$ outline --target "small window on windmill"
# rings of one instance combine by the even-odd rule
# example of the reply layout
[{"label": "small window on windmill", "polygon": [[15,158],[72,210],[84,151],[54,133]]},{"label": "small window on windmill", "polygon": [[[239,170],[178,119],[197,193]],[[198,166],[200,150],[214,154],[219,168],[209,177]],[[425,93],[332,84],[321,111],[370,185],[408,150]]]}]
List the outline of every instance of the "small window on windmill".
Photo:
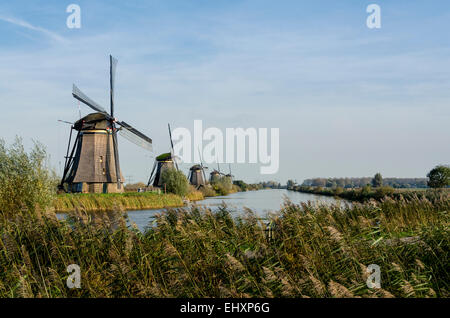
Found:
[{"label": "small window on windmill", "polygon": [[101,155],[99,160],[101,164],[103,161],[103,156],[102,157]]},{"label": "small window on windmill", "polygon": [[103,175],[107,174],[106,173],[106,169],[104,167],[102,171]]}]

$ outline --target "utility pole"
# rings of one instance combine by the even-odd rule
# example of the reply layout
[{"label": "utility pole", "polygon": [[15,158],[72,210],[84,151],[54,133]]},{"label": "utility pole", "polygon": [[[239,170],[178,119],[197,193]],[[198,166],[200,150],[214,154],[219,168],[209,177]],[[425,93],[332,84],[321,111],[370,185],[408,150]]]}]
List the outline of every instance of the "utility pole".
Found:
[{"label": "utility pole", "polygon": [[128,175],[127,177],[126,175],[126,179],[128,182],[126,183],[131,184],[132,184],[134,180],[133,176],[132,175]]}]

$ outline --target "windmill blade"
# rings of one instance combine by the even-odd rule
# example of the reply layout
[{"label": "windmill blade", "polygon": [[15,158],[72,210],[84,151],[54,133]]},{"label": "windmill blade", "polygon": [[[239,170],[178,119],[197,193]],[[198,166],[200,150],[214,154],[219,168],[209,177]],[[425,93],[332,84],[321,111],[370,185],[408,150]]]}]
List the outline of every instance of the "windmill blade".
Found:
[{"label": "windmill blade", "polygon": [[155,169],[157,165],[157,161],[155,159],[154,163],[149,179],[147,186],[151,186],[150,185],[154,176]]},{"label": "windmill blade", "polygon": [[171,144],[171,155],[175,164],[176,169],[179,170],[177,160],[175,160],[175,157],[173,144],[171,132],[170,124],[168,124],[169,135]]},{"label": "windmill blade", "polygon": [[116,66],[118,61],[111,55],[110,56],[110,114],[113,118],[114,116],[114,94],[115,80]]},{"label": "windmill blade", "polygon": [[73,85],[73,91],[72,93],[73,97],[90,107],[98,112],[101,112],[107,114],[106,110],[101,106],[92,100],[86,95],[74,84]]},{"label": "windmill blade", "polygon": [[59,120],[58,118],[58,121],[64,123],[72,125],[75,123],[63,120]]},{"label": "windmill blade", "polygon": [[152,139],[148,137],[134,128],[130,125],[122,121],[123,122],[117,122],[121,127],[120,132],[119,130],[120,135],[124,137],[133,143],[149,151],[153,151],[152,143]]},{"label": "windmill blade", "polygon": [[178,171],[178,165],[176,165],[180,162],[182,162],[182,158],[179,156],[173,155],[171,152],[171,157],[173,162],[174,162],[177,169]]},{"label": "windmill blade", "polygon": [[200,162],[201,168],[202,166],[202,171],[204,179],[204,182],[206,182],[207,178],[206,179],[205,169],[207,169],[207,167],[204,167],[202,163],[201,153],[200,151],[200,147],[198,147],[199,156]]},{"label": "windmill blade", "polygon": [[113,125],[113,132],[112,136],[113,140],[113,146],[115,163],[115,167],[117,182],[117,188],[120,189],[121,189],[121,181],[122,183],[120,171],[119,156],[118,150],[117,135],[117,130],[115,129],[115,125]]},{"label": "windmill blade", "polygon": [[222,174],[220,171],[220,166],[218,161],[217,158],[216,158],[218,170],[216,170],[220,173],[218,174]]}]

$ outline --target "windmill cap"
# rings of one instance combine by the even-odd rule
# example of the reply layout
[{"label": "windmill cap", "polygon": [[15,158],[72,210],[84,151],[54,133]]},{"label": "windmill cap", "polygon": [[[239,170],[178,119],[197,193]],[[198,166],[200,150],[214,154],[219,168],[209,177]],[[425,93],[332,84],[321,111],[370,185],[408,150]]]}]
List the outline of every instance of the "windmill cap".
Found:
[{"label": "windmill cap", "polygon": [[[101,129],[105,129],[110,126],[109,125],[107,121],[107,117],[106,114],[99,112],[95,112],[97,113],[92,113],[85,116],[74,123],[74,128],[77,130],[93,128]],[[103,122],[101,121],[105,121],[105,125],[97,125],[97,123]],[[97,126],[102,126],[100,127]]]},{"label": "windmill cap", "polygon": [[171,153],[164,153],[156,157],[157,162],[158,161],[162,161],[171,160],[172,158],[172,157]]}]

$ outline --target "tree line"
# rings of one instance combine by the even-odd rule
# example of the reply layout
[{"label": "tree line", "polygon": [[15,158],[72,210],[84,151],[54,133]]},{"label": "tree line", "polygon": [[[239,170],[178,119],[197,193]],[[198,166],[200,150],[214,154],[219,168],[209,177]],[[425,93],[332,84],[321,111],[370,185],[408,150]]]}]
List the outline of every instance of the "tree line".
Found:
[{"label": "tree line", "polygon": [[[329,187],[330,188],[338,187],[347,188],[358,188],[363,187],[367,185],[372,185],[373,177],[361,177],[359,178],[319,178],[307,179],[303,181],[302,185],[305,186]],[[390,186],[394,188],[427,188],[427,178],[383,178],[382,181],[384,186]]]},{"label": "tree line", "polygon": [[[450,166],[446,165],[438,165],[429,171],[426,178],[383,178],[381,173],[376,173],[373,177],[351,178],[313,178],[304,180],[301,186],[304,187],[339,188],[349,189],[350,188],[362,188],[367,186],[378,187],[386,186],[394,188],[445,188],[450,186]],[[292,180],[288,180],[287,184],[287,188],[290,189],[298,185]]]}]

